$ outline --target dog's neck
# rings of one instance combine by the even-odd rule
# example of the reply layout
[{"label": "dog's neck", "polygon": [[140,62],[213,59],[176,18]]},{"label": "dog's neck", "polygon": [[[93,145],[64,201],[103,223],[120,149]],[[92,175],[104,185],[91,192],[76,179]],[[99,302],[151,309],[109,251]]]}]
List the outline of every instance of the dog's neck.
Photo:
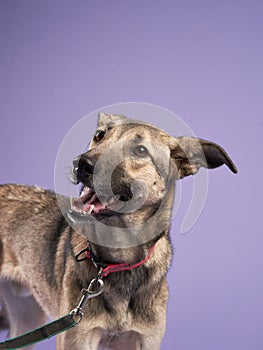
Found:
[{"label": "dog's neck", "polygon": [[105,247],[92,242],[88,242],[88,246],[91,254],[95,259],[96,263],[103,265],[119,263],[124,263],[133,264],[137,262],[141,261],[149,254],[149,250],[156,245],[159,240],[166,235],[165,230],[152,240],[146,243],[135,246],[126,248],[121,248]]},{"label": "dog's neck", "polygon": [[[114,273],[122,271],[132,270],[137,268],[146,263],[151,257],[154,251],[156,241],[150,248],[149,247],[147,254],[144,258],[139,260],[134,263],[129,262],[131,263],[124,262],[118,263],[106,262],[105,260],[103,261],[99,258],[98,258],[94,252],[91,247],[91,245],[88,241],[88,245],[85,251],[86,257],[86,258],[91,260],[93,264],[96,268],[99,268],[101,276],[105,277],[112,273]],[[106,259],[109,259],[108,255]]]}]

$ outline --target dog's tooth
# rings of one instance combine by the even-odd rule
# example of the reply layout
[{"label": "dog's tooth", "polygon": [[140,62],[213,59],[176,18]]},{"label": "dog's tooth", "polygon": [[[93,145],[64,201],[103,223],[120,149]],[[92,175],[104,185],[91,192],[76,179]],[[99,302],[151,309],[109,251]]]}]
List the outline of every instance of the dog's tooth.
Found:
[{"label": "dog's tooth", "polygon": [[75,199],[74,197],[70,197],[70,206],[72,211],[80,213],[83,213],[81,209],[77,207],[76,207],[75,203]]},{"label": "dog's tooth", "polygon": [[83,197],[84,196],[86,191],[86,187],[83,187],[82,191],[81,192],[80,197]]},{"label": "dog's tooth", "polygon": [[73,210],[74,208],[74,197],[71,196],[70,199],[70,205]]},{"label": "dog's tooth", "polygon": [[90,215],[94,209],[94,205],[91,205],[87,213]]}]

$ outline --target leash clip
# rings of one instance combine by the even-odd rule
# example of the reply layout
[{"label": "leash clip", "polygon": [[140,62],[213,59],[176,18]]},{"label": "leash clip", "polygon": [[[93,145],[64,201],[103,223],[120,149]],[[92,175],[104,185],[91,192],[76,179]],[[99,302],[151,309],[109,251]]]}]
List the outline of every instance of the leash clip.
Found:
[{"label": "leash clip", "polygon": [[92,279],[87,289],[85,288],[81,290],[82,297],[77,307],[71,311],[71,315],[72,313],[76,318],[75,322],[78,323],[81,321],[84,314],[83,310],[89,298],[90,299],[96,297],[103,293],[104,289],[104,283],[102,279],[102,269],[101,267],[96,278]]}]

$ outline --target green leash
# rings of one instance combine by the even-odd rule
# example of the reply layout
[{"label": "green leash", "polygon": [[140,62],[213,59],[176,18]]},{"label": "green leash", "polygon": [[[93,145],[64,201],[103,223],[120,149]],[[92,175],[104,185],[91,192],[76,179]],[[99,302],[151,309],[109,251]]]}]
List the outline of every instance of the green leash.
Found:
[{"label": "green leash", "polygon": [[103,283],[101,274],[103,269],[100,269],[96,278],[91,281],[89,287],[86,289],[82,289],[81,293],[82,295],[81,299],[77,307],[68,314],[64,316],[41,327],[40,327],[16,337],[5,341],[0,343],[0,350],[17,349],[25,347],[43,341],[72,328],[78,324],[82,320],[83,314],[84,316],[83,310],[88,300],[99,295],[103,292],[104,283]]},{"label": "green leash", "polygon": [[54,321],[32,331],[23,334],[19,336],[5,341],[0,343],[0,350],[9,349],[17,349],[37,343],[52,337],[71,328],[73,328],[78,322],[75,321],[75,315],[70,313],[70,314],[64,316]]}]

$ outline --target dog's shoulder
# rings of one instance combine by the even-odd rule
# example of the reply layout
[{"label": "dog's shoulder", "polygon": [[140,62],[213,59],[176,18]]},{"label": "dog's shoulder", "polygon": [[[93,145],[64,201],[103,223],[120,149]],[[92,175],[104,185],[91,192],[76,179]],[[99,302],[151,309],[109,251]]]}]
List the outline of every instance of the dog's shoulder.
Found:
[{"label": "dog's shoulder", "polygon": [[44,208],[57,206],[57,202],[56,195],[53,191],[42,189],[40,187],[34,186],[21,185],[13,184],[5,184],[0,186],[0,205],[1,211],[8,212],[12,212],[18,210],[25,213],[26,211],[34,209],[35,212]]},{"label": "dog's shoulder", "polygon": [[52,199],[56,197],[55,193],[53,191],[49,190],[43,189],[37,186],[32,186],[16,184],[1,184],[0,187],[0,196],[1,200],[8,200],[21,201],[23,202],[29,200],[41,201],[44,197],[48,197]]}]

